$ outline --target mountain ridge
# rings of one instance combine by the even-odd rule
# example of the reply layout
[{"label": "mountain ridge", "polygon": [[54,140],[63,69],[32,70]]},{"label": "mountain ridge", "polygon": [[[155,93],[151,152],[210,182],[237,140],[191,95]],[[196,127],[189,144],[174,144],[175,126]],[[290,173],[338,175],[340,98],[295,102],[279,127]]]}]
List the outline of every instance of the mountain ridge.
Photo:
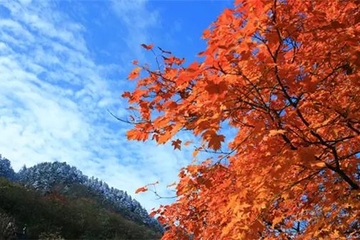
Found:
[{"label": "mountain ridge", "polygon": [[138,224],[147,227],[155,232],[162,233],[164,228],[153,218],[149,216],[145,208],[143,208],[139,202],[134,199],[124,191],[111,187],[105,182],[96,178],[84,175],[80,170],[75,167],[71,166],[65,162],[43,162],[28,168],[24,166],[17,173],[12,169],[10,160],[3,158],[0,154],[0,176],[5,178],[12,182],[20,184],[26,188],[31,189],[46,197],[60,196],[59,199],[63,198],[68,200],[86,199],[106,210],[120,215],[125,218]]}]

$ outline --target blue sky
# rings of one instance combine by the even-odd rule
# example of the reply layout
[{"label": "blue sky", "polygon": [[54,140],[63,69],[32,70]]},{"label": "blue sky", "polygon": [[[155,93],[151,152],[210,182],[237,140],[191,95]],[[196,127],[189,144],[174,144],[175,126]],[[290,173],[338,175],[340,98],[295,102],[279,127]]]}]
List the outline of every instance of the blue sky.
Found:
[{"label": "blue sky", "polygon": [[233,1],[219,0],[178,1],[166,0],[80,0],[36,1],[0,0],[0,154],[11,160],[15,171],[25,164],[29,167],[44,161],[64,161],[79,168],[84,174],[97,177],[105,181],[110,185],[126,191],[149,210],[169,200],[159,200],[151,193],[134,195],[135,189],[151,182],[160,181],[157,191],[164,196],[171,194],[165,187],[176,180],[179,169],[191,161],[191,150],[175,151],[170,145],[160,146],[150,142],[144,143],[128,142],[124,133],[130,126],[116,121],[108,113],[107,108],[120,117],[126,118],[126,102],[119,97],[123,91],[133,89],[135,83],[125,80],[132,67],[131,62],[136,59],[142,62],[152,62],[154,57],[139,46],[143,43],[152,43],[191,61],[205,46],[205,42],[201,38],[202,31],[220,14],[225,7],[231,7]]}]

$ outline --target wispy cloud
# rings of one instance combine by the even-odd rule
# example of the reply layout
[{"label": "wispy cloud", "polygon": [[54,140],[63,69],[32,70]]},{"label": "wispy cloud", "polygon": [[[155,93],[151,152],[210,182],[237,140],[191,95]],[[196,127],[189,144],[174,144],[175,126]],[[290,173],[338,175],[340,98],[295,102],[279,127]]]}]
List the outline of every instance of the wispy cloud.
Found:
[{"label": "wispy cloud", "polygon": [[124,37],[127,47],[132,50],[131,53],[132,58],[136,58],[142,60],[144,59],[144,51],[140,47],[140,43],[148,43],[153,40],[151,37],[150,31],[160,26],[161,19],[160,19],[158,11],[149,7],[148,0],[137,0],[133,1],[123,0],[112,0],[112,6],[113,10],[120,20],[124,25],[126,29],[126,33]]},{"label": "wispy cloud", "polygon": [[[94,34],[80,17],[86,10],[79,8],[78,20],[73,18],[73,12],[59,6],[61,2],[39,1],[20,1],[0,1],[0,153],[12,161],[13,167],[17,170],[23,165],[31,166],[44,161],[64,161],[79,168],[87,175],[99,177],[113,186],[133,194],[136,188],[153,181],[160,180],[165,184],[159,187],[159,194],[168,194],[164,186],[175,180],[179,168],[189,159],[188,152],[174,152],[170,146],[157,146],[152,143],[144,143],[126,142],[125,131],[130,126],[125,126],[116,121],[107,113],[107,109],[115,109],[117,113],[122,114],[125,107],[119,96],[128,83],[124,81],[126,74],[123,66],[130,56],[144,58],[138,45],[151,39],[150,31],[160,20],[156,11],[148,9],[147,1],[116,1],[103,5],[101,10],[116,13],[121,31],[128,33],[120,38],[127,46],[122,53],[125,57],[116,62],[100,59],[101,51],[93,46],[90,38]],[[160,204],[152,193],[135,196],[143,205],[149,209]],[[106,14],[99,13],[99,18],[106,19]],[[109,53],[114,45],[103,50]],[[98,21],[94,21],[90,24],[104,25]]]}]

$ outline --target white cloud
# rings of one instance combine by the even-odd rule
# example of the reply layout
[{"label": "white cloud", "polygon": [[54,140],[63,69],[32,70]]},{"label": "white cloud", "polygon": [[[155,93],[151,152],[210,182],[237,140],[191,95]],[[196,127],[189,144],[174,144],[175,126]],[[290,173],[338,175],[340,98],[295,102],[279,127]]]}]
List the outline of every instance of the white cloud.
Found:
[{"label": "white cloud", "polygon": [[[151,37],[151,30],[160,26],[161,18],[160,20],[159,12],[154,9],[150,8],[147,0],[112,0],[112,7],[114,11],[120,20],[124,25],[127,31],[127,33],[124,37],[126,43],[128,48],[132,50],[131,55],[132,61],[133,59],[144,60],[145,57],[143,49],[140,46],[140,44],[148,44],[152,43],[153,39]],[[130,56],[124,56],[124,58],[128,58]]]},{"label": "white cloud", "polygon": [[[114,120],[106,110],[113,109],[122,115],[125,107],[119,97],[122,91],[121,87],[128,83],[114,81],[115,77],[119,79],[127,77],[113,74],[121,63],[100,64],[95,60],[96,55],[88,49],[85,33],[90,30],[54,7],[57,5],[47,1],[23,2],[12,0],[0,4],[10,12],[9,17],[0,16],[0,153],[11,160],[16,171],[25,164],[29,166],[46,161],[64,161],[77,167],[89,176],[94,176],[104,180],[110,185],[129,192],[148,209],[157,206],[165,201],[158,201],[153,194],[133,195],[135,189],[148,183],[159,180],[163,183],[158,189],[161,194],[170,194],[164,187],[175,180],[179,168],[185,164],[185,160],[188,156],[187,152],[174,152],[170,146],[157,146],[152,143],[126,142],[125,128],[130,128]],[[149,39],[148,29],[156,25],[158,17],[156,12],[149,12],[145,1],[114,1],[113,7],[130,34],[126,40],[129,45],[145,42]],[[141,55],[140,50],[136,52],[127,52],[128,56],[135,54]]]}]

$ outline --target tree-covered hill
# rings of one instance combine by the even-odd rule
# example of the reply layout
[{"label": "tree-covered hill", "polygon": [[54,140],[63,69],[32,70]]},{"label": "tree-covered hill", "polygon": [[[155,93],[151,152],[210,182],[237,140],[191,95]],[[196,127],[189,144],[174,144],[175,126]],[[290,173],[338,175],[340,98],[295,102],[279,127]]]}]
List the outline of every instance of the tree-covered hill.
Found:
[{"label": "tree-covered hill", "polygon": [[135,200],[125,192],[117,189],[111,188],[105,183],[100,180],[83,175],[79,170],[64,163],[42,163],[30,168],[22,168],[17,174],[12,168],[9,160],[0,157],[0,216],[0,239],[9,238],[14,232],[18,232],[18,239],[23,234],[22,230],[26,224],[26,231],[27,239],[53,239],[57,236],[67,239],[160,239],[162,229],[158,222],[149,216],[146,210]]}]

